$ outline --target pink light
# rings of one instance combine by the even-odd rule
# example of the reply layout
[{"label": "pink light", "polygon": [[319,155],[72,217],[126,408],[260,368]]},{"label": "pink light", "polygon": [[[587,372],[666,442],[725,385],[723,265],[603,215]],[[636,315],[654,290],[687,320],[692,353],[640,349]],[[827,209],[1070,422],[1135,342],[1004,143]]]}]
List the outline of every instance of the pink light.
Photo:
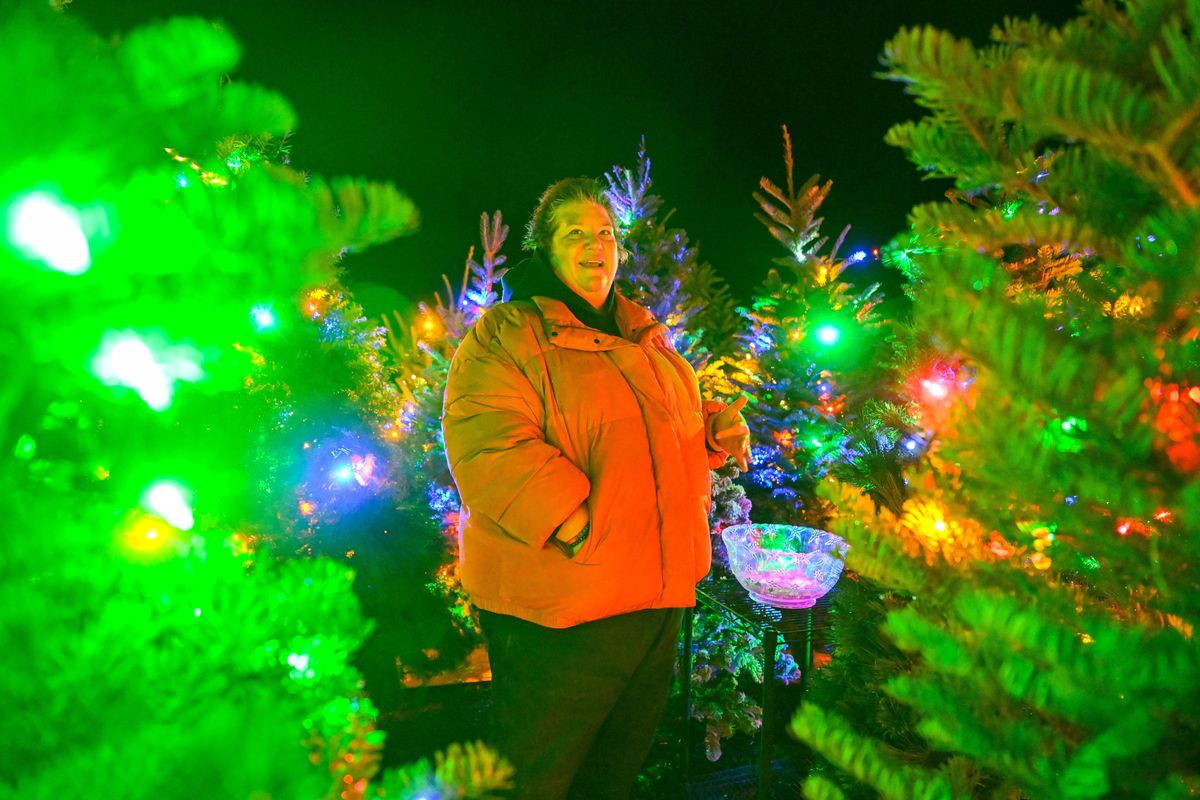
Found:
[{"label": "pink light", "polygon": [[369,454],[364,457],[352,456],[353,474],[355,479],[360,486],[367,486],[371,479],[376,462],[374,454]]}]

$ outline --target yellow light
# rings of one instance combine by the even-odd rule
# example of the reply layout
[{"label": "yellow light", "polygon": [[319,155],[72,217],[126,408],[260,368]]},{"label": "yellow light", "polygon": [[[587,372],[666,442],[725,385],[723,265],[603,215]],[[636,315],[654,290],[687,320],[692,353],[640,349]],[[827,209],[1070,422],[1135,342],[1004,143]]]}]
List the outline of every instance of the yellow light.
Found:
[{"label": "yellow light", "polygon": [[216,173],[206,170],[193,160],[179,153],[172,148],[168,147],[163,149],[173,160],[184,165],[189,168],[198,175],[203,183],[214,186],[225,186],[229,183],[228,179]]},{"label": "yellow light", "polygon": [[234,555],[248,555],[252,550],[250,539],[246,535],[239,532],[235,532],[228,537],[226,543],[230,550]]},{"label": "yellow light", "polygon": [[162,560],[180,551],[183,546],[183,538],[181,532],[159,516],[134,510],[127,516],[117,531],[118,544],[127,557],[137,561],[150,562]]}]

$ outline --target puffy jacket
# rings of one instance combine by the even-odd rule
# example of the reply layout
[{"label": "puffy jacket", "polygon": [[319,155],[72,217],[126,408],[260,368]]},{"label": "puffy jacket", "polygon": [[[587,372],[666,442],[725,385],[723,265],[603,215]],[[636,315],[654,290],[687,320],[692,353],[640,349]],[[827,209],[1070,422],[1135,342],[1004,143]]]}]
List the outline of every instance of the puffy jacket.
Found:
[{"label": "puffy jacket", "polygon": [[[693,369],[670,345],[667,330],[642,307],[618,295],[615,315],[624,339],[586,327],[559,301],[543,297],[497,305],[484,314],[460,345],[450,366],[442,426],[450,467],[463,501],[460,523],[460,574],[465,589],[478,607],[558,629],[634,610],[694,605],[696,582],[710,570],[711,546],[707,518],[711,494],[709,469],[725,459],[705,446],[705,413]],[[546,542],[557,527],[586,499],[592,529],[582,549],[572,560]]]}]

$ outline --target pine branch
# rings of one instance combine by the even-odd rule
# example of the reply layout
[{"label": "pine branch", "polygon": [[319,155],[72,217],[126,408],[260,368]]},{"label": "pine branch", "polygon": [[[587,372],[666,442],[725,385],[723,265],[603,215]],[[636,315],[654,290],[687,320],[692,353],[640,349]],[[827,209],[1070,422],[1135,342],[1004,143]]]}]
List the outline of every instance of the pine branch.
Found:
[{"label": "pine branch", "polygon": [[802,788],[804,797],[810,800],[845,800],[845,795],[831,781],[816,775],[809,775],[805,780]]},{"label": "pine branch", "polygon": [[901,765],[870,739],[856,735],[843,719],[811,703],[804,702],[792,720],[791,729],[793,734],[826,758],[845,769],[856,779],[876,789],[882,797],[894,800],[948,800],[953,797],[950,786],[939,776],[927,771]]}]

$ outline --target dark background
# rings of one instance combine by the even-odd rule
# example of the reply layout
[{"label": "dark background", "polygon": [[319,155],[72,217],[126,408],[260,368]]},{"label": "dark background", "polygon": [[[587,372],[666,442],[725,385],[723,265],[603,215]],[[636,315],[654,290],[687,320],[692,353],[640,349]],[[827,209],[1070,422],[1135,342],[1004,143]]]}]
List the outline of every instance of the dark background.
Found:
[{"label": "dark background", "polygon": [[653,189],[710,262],[744,300],[764,277],[780,249],[754,218],[753,192],[761,175],[784,181],[780,126],[788,125],[795,145],[797,182],[816,172],[835,183],[824,210],[824,233],[833,238],[847,224],[852,226],[843,254],[880,245],[904,228],[912,205],[942,196],[945,182],[925,182],[900,151],[881,142],[888,127],[921,114],[900,84],[873,78],[884,43],[902,27],[929,23],[981,43],[1005,16],[1037,16],[1056,25],[1075,16],[1075,0],[845,0],[841,2],[526,2],[269,2],[218,0],[75,0],[67,8],[107,38],[158,17],[193,14],[224,21],[245,48],[237,78],[279,91],[293,103],[301,120],[293,136],[292,165],[321,175],[359,175],[393,182],[414,199],[423,217],[418,233],[345,260],[346,280],[369,312],[381,310],[432,296],[445,272],[458,284],[468,246],[477,243],[479,213],[500,209],[513,230],[503,251],[516,263],[521,229],[542,189],[562,176],[602,174],[615,164],[633,167],[642,135],[653,163]]}]

